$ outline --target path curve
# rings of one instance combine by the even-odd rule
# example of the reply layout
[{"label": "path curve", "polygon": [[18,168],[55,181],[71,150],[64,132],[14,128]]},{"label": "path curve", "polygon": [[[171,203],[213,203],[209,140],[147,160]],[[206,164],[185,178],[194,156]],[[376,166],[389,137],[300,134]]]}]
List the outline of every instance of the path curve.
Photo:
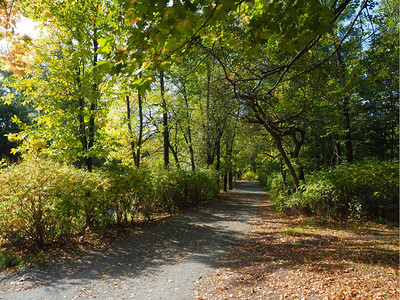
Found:
[{"label": "path curve", "polygon": [[238,182],[235,188],[227,199],[196,209],[188,210],[182,214],[149,224],[143,228],[142,232],[104,252],[94,252],[75,262],[57,266],[57,268],[35,271],[31,270],[6,278],[0,279],[0,299],[10,300],[23,299],[29,300],[46,299],[85,299],[89,298],[102,299],[193,299],[197,281],[203,277],[207,276],[220,267],[220,260],[231,244],[236,242],[257,219],[255,213],[265,193],[256,183],[246,182]]}]

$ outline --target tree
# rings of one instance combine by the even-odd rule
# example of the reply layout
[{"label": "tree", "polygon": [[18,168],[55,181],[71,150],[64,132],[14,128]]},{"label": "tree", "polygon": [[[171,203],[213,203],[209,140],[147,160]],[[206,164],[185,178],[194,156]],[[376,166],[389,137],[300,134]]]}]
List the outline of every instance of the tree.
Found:
[{"label": "tree", "polygon": [[[300,164],[297,174],[290,157],[291,155],[296,162],[301,147],[304,141],[305,131],[295,120],[302,116],[306,110],[300,108],[294,115],[276,119],[273,113],[281,93],[278,88],[284,81],[296,78],[316,68],[330,58],[332,54],[316,65],[308,64],[306,68],[297,67],[307,63],[307,57],[314,47],[333,26],[350,2],[345,0],[343,3],[335,3],[331,6],[329,3],[319,4],[308,2],[301,8],[290,2],[278,6],[276,2],[268,3],[256,2],[251,5],[247,3],[242,3],[240,14],[232,13],[227,25],[221,23],[221,27],[227,33],[219,36],[217,44],[211,40],[212,43],[205,41],[203,45],[219,62],[224,70],[226,79],[232,86],[238,98],[242,99],[252,111],[254,121],[259,123],[274,138],[276,146],[290,173],[296,190],[297,190],[303,177]],[[284,146],[287,137],[294,146],[288,154]],[[366,7],[365,1],[360,11]],[[276,19],[281,20],[278,25]],[[299,20],[299,15],[304,16]]]},{"label": "tree", "polygon": [[[106,103],[101,101],[102,88],[105,84],[104,72],[99,63],[98,40],[109,28],[107,24],[107,2],[80,1],[72,3],[43,3],[41,15],[34,15],[40,20],[52,23],[52,27],[48,35],[35,43],[35,54],[28,74],[16,84],[25,92],[27,100],[40,112],[36,122],[29,130],[32,139],[40,139],[44,141],[41,145],[42,149],[34,149],[27,142],[28,151],[43,151],[52,156],[68,161],[75,161],[79,160],[81,165],[89,171],[92,170],[95,156],[100,156],[100,150],[98,140],[101,115],[105,112]],[[46,11],[52,11],[51,16],[46,18]]]},{"label": "tree", "polygon": [[398,24],[395,16],[398,15],[398,4],[392,1],[383,1],[378,8],[378,12],[372,23],[370,30],[373,31],[367,47],[363,52],[359,60],[360,68],[360,73],[363,75],[356,89],[359,99],[356,108],[358,121],[355,127],[354,134],[357,141],[355,145],[356,155],[360,157],[377,157],[382,160],[398,158],[398,117],[399,113],[398,102],[399,97],[398,88],[398,64],[399,60],[398,43]]},{"label": "tree", "polygon": [[0,87],[0,95],[3,100],[0,101],[0,158],[5,158],[10,160],[14,160],[18,158],[18,156],[12,153],[12,149],[17,147],[17,144],[8,140],[8,135],[16,134],[22,130],[19,127],[19,122],[26,124],[30,124],[29,115],[30,110],[27,106],[21,105],[24,101],[22,98],[20,93],[18,94],[15,90],[11,90],[6,87],[6,82],[12,73],[5,71],[0,71],[1,76]]}]

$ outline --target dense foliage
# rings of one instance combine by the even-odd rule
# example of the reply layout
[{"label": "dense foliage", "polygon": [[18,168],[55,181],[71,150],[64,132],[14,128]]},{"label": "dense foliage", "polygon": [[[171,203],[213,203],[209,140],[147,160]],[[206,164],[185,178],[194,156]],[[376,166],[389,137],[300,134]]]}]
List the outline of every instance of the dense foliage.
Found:
[{"label": "dense foliage", "polygon": [[300,188],[301,192],[288,195],[278,175],[271,181],[271,193],[275,201],[276,208],[280,210],[309,214],[331,218],[344,217],[358,218],[365,217],[377,219],[380,218],[394,222],[398,222],[399,218],[399,194],[398,181],[399,175],[398,162],[388,162],[367,161],[354,164],[344,164],[333,169],[318,171],[307,176],[306,181]]},{"label": "dense foliage", "polygon": [[0,169],[0,183],[2,190],[0,197],[0,226],[3,238],[8,242],[26,244],[34,243],[41,246],[45,243],[57,240],[71,234],[83,233],[86,228],[100,227],[112,224],[150,218],[157,212],[172,212],[177,209],[192,206],[215,198],[220,189],[215,172],[205,170],[196,172],[179,170],[153,171],[146,169],[136,169],[129,167],[113,166],[88,172],[69,165],[59,163],[45,159],[35,159]]}]

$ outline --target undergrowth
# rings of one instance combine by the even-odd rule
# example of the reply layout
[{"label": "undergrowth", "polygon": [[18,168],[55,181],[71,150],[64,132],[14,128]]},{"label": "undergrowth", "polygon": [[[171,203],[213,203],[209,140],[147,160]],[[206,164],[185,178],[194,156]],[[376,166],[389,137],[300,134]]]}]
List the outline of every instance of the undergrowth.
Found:
[{"label": "undergrowth", "polygon": [[[0,227],[2,246],[13,245],[21,248],[31,245],[38,248],[43,248],[46,244],[53,243],[75,234],[82,234],[89,229],[100,228],[106,228],[114,224],[133,223],[138,219],[150,219],[155,212],[165,212],[172,213],[179,209],[189,207],[215,198],[219,191],[218,175],[215,171],[203,170],[195,172],[180,170],[162,170],[152,171],[145,168],[138,169],[127,166],[115,165],[108,165],[90,172],[68,165],[44,159],[32,159],[0,169],[0,185],[2,189],[0,196]],[[18,263],[11,255],[5,252],[0,258],[0,265],[9,266]]]},{"label": "undergrowth", "polygon": [[270,190],[272,199],[277,210],[298,214],[321,216],[329,218],[351,218],[355,219],[370,218],[382,222],[393,222],[398,224],[399,216],[399,171],[397,163],[372,161],[366,161],[354,164],[343,164],[333,169],[316,172],[307,176],[305,181],[300,187],[298,192],[290,192],[283,185],[280,175],[277,174],[271,178]]}]

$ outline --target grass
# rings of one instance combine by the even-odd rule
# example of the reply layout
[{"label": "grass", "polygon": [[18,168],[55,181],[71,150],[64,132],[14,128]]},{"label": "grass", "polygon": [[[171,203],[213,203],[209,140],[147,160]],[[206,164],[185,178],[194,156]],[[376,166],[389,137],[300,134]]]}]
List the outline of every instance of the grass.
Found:
[{"label": "grass", "polygon": [[17,266],[20,262],[20,259],[14,254],[7,251],[5,251],[0,253],[0,270]]},{"label": "grass", "polygon": [[289,227],[284,230],[283,234],[289,236],[306,236],[310,235],[310,233],[305,231],[303,228],[293,227]]}]

